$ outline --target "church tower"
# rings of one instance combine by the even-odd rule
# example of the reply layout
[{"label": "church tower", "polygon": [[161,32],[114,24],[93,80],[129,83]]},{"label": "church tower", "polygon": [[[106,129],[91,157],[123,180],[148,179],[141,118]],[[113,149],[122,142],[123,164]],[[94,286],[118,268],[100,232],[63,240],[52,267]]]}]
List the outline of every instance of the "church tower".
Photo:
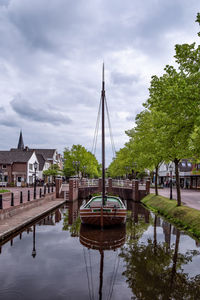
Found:
[{"label": "church tower", "polygon": [[18,145],[17,149],[22,150],[24,150],[24,144],[22,135],[22,131],[20,131],[20,133]]}]

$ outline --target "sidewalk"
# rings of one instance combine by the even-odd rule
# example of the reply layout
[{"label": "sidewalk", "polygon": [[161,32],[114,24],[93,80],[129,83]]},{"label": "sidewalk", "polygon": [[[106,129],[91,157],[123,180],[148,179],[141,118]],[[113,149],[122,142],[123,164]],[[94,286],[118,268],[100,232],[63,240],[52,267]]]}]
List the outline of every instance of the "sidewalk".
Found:
[{"label": "sidewalk", "polygon": [[54,209],[67,202],[62,199],[56,199],[54,200],[50,200],[45,202],[41,205],[18,213],[18,214],[4,220],[0,221],[0,241],[5,239],[8,236],[23,228],[25,226],[31,223],[35,220],[41,217],[49,212]]},{"label": "sidewalk", "polygon": [[[187,189],[181,189],[181,196],[182,204],[190,207],[193,208],[200,210],[200,191]],[[162,189],[158,189],[158,194],[165,197],[169,198],[170,196],[170,188],[164,188]],[[173,196],[173,199],[177,200],[176,199],[176,188],[173,188],[172,192]],[[150,188],[150,193],[155,193],[155,189]]]}]

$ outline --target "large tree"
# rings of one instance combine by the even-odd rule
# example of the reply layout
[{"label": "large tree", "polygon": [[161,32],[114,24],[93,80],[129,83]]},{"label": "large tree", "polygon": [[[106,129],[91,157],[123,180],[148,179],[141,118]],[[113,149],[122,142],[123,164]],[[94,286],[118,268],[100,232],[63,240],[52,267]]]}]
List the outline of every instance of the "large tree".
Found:
[{"label": "large tree", "polygon": [[86,148],[80,145],[73,145],[71,149],[65,147],[64,156],[65,161],[64,166],[64,172],[65,176],[69,177],[78,174],[76,173],[80,173],[83,175],[82,176],[87,174],[87,176],[92,177],[98,177],[100,174],[100,166],[95,156],[90,152],[86,150]]}]

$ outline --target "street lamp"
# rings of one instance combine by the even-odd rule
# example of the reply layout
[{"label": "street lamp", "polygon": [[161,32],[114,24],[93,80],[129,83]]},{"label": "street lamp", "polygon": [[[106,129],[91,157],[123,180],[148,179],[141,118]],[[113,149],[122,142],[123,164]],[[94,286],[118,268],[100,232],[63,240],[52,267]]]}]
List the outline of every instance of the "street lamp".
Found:
[{"label": "street lamp", "polygon": [[35,160],[34,164],[34,168],[35,172],[34,177],[35,175],[34,188],[34,199],[36,199],[36,172],[38,164]]},{"label": "street lamp", "polygon": [[172,172],[173,168],[172,164],[169,165],[170,177],[170,200],[172,200]]},{"label": "street lamp", "polygon": [[37,225],[34,225],[33,228],[33,244],[32,257],[35,258],[36,254],[35,240],[35,226]]},{"label": "street lamp", "polygon": [[85,177],[86,176],[85,171],[87,167],[84,165],[83,168],[83,177]]},{"label": "street lamp", "polygon": [[72,164],[73,162],[73,166],[75,169],[76,175],[78,172],[78,168],[80,164],[80,161],[73,161]]},{"label": "street lamp", "polygon": [[126,174],[126,180],[128,177],[129,166],[125,166]]}]

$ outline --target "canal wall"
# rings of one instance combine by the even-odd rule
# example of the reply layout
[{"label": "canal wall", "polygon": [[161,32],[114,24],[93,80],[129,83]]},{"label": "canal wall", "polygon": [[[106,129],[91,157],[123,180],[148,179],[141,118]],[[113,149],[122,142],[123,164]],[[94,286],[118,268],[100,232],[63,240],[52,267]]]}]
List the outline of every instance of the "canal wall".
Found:
[{"label": "canal wall", "polygon": [[39,199],[37,199],[14,206],[0,210],[0,220],[4,220],[20,213],[20,212],[28,210],[35,207],[40,206],[45,202],[47,201],[51,201],[55,199],[56,197],[56,193],[54,192],[52,193],[46,194],[45,196]]}]

